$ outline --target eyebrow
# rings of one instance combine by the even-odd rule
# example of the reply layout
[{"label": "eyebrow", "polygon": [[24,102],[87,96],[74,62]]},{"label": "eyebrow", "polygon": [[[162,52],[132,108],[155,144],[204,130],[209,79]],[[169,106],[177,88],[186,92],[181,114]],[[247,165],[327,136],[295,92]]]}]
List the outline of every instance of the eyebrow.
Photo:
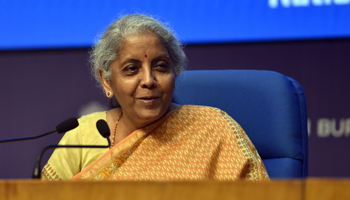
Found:
[{"label": "eyebrow", "polygon": [[170,61],[171,60],[170,57],[166,56],[166,54],[159,56],[153,59],[152,60],[152,61],[162,59],[160,58],[165,58],[169,60]]},{"label": "eyebrow", "polygon": [[141,63],[141,61],[136,59],[128,59],[126,60],[120,65],[123,66],[127,63],[130,62],[137,63]]},{"label": "eyebrow", "polygon": [[[129,62],[136,63],[142,63],[141,61],[137,59],[130,58],[126,60],[122,63],[121,62],[121,66],[123,66],[127,63]],[[166,56],[166,54],[158,56],[153,59],[152,60],[152,61],[162,59],[160,58],[165,58],[169,60],[170,63],[171,61],[170,57]]]}]

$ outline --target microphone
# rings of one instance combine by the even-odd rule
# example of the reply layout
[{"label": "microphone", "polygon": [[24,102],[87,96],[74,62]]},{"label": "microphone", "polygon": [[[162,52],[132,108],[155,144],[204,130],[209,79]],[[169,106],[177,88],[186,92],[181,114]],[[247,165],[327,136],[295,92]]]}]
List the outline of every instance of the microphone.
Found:
[{"label": "microphone", "polygon": [[64,133],[77,127],[78,127],[79,124],[76,118],[75,117],[71,117],[73,118],[70,118],[62,122],[56,126],[56,129],[58,133]]},{"label": "microphone", "polygon": [[45,133],[40,135],[27,137],[15,138],[8,139],[2,140],[0,140],[0,143],[3,143],[16,141],[29,140],[36,139],[50,134],[56,132],[60,133],[64,133],[70,130],[75,128],[79,125],[77,119],[76,120],[75,116],[64,121],[57,125],[55,130]]},{"label": "microphone", "polygon": [[34,169],[32,177],[34,179],[40,179],[41,177],[41,169],[40,165],[42,156],[44,152],[48,149],[53,148],[109,148],[111,144],[109,137],[110,135],[110,131],[108,125],[105,120],[101,120],[103,119],[97,121],[96,126],[99,132],[102,136],[103,137],[107,139],[108,143],[108,145],[62,145],[52,144],[45,147],[41,150],[37,157],[37,160]]},{"label": "microphone", "polygon": [[107,123],[105,122],[107,121],[100,119],[102,120],[98,120],[96,124],[96,126],[100,134],[105,138],[109,138],[110,134],[110,130]]}]

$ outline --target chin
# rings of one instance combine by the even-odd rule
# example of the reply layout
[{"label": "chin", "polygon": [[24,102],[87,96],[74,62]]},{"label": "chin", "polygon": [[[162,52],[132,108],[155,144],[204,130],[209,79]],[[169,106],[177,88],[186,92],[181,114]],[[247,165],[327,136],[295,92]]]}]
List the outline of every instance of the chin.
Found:
[{"label": "chin", "polygon": [[148,109],[143,111],[139,114],[139,116],[143,121],[147,121],[147,122],[151,123],[158,120],[159,119],[166,113],[166,110],[160,109],[153,110],[155,109],[149,110]]}]

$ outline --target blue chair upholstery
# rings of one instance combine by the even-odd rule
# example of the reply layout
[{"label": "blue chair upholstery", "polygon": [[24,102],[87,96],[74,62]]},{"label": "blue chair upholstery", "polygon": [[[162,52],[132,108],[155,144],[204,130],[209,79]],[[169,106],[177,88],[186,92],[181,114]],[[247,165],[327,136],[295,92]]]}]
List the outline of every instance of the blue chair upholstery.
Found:
[{"label": "blue chair upholstery", "polygon": [[181,76],[177,77],[176,88],[174,96],[179,104],[184,104],[205,105],[219,108],[225,111],[237,121],[244,129],[257,149],[262,159],[271,178],[295,178],[306,177],[308,174],[308,144],[306,104],[304,92],[301,86],[293,79],[276,72],[259,70],[195,70],[191,71],[185,71]]}]

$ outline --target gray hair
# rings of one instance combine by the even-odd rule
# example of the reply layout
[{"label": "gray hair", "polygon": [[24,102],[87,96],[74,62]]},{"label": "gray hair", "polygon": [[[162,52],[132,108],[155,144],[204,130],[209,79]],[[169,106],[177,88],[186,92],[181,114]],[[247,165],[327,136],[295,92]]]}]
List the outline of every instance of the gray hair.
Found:
[{"label": "gray hair", "polygon": [[153,18],[153,17],[142,14],[130,14],[120,18],[111,24],[106,30],[99,41],[95,45],[90,53],[90,60],[92,64],[91,70],[97,82],[102,86],[99,76],[99,69],[103,69],[103,75],[106,80],[110,80],[111,76],[111,72],[110,67],[111,63],[117,59],[120,51],[125,43],[125,39],[129,36],[143,34],[152,33],[156,35],[167,49],[177,77],[187,66],[187,59],[183,49],[183,45],[178,40],[170,28]]}]

